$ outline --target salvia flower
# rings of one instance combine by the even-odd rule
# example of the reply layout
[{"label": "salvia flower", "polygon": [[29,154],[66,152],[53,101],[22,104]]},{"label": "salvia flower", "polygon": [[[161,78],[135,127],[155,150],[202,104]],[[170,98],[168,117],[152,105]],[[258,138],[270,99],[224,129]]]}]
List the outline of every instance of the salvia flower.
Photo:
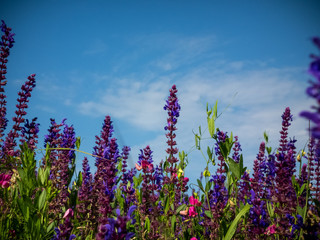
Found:
[{"label": "salvia flower", "polygon": [[7,81],[5,81],[6,77],[5,76],[7,72],[7,67],[6,65],[8,61],[8,57],[10,53],[10,48],[12,48],[14,42],[13,33],[11,33],[11,28],[7,27],[6,23],[2,20],[1,21],[2,23],[0,27],[3,34],[1,37],[0,44],[0,139],[2,139],[4,130],[6,129],[7,123],[8,121],[6,117],[6,96],[4,93],[4,88],[7,83]]},{"label": "salvia flower", "polygon": [[268,235],[272,235],[276,233],[277,228],[275,224],[274,224],[272,225],[271,225],[266,229],[265,234]]},{"label": "salvia flower", "polygon": [[201,206],[202,203],[197,199],[192,196],[190,196],[189,199],[189,203],[192,205],[197,206]]},{"label": "salvia flower", "polygon": [[10,186],[10,182],[11,176],[7,174],[1,173],[0,176],[0,184],[2,188],[8,188]]},{"label": "salvia flower", "polygon": [[173,164],[177,163],[179,161],[178,160],[174,155],[178,153],[178,149],[175,147],[177,144],[175,140],[174,140],[176,136],[174,132],[175,131],[177,130],[176,126],[178,117],[179,117],[179,113],[181,108],[178,102],[178,99],[176,94],[178,90],[174,84],[170,90],[170,94],[166,102],[166,105],[164,106],[164,110],[166,110],[168,114],[167,123],[167,127],[166,125],[164,129],[169,132],[166,134],[168,147],[166,151],[169,155],[169,156],[167,160],[170,164],[171,162],[171,168],[167,170],[170,171],[171,175],[177,171],[173,168]]},{"label": "salvia flower", "polygon": [[240,142],[239,144],[238,136],[233,137],[235,138],[235,140],[233,150],[234,151],[232,157],[233,160],[238,163],[240,160],[240,154],[238,154],[242,151],[241,146]]},{"label": "salvia flower", "polygon": [[38,139],[39,127],[40,123],[36,123],[37,119],[38,118],[33,118],[30,124],[28,119],[26,119],[24,126],[21,131],[21,138],[20,140],[23,144],[23,142],[27,142],[29,148],[31,149],[35,149],[38,142],[37,137]]},{"label": "salvia flower", "polygon": [[127,222],[129,222],[133,217],[132,215],[137,206],[133,205],[129,208],[128,214],[124,216],[120,216],[120,209],[116,209],[117,218],[110,218],[108,219],[108,223],[104,225],[100,225],[96,237],[97,240],[120,240],[124,239],[126,240],[130,240],[135,234],[127,230]]},{"label": "salvia flower", "polygon": [[189,215],[190,217],[194,217],[199,214],[197,213],[195,207],[193,206],[192,205],[189,209]]},{"label": "salvia flower", "polygon": [[71,219],[73,216],[73,211],[72,209],[68,209],[65,213],[63,217],[65,219],[62,225],[61,223],[58,228],[54,228],[56,233],[53,239],[54,240],[59,240],[63,239],[68,240],[66,239],[71,240],[77,237],[75,236],[77,235],[71,234],[72,228],[73,230],[73,225],[71,221]]},{"label": "salvia flower", "polygon": [[[7,154],[15,156],[18,156],[19,152],[19,151],[14,149],[17,145],[16,140],[19,136],[22,127],[19,125],[25,121],[24,116],[27,114],[25,110],[28,107],[27,102],[29,102],[29,98],[31,97],[31,93],[36,84],[35,83],[35,74],[33,74],[29,76],[27,81],[22,85],[21,89],[22,90],[18,93],[19,97],[17,100],[18,102],[17,106],[16,104],[17,109],[15,112],[16,116],[14,117],[13,118],[14,124],[11,131],[8,134],[5,140],[3,147],[3,151],[6,155]],[[13,155],[9,153],[13,151]]]},{"label": "salvia flower", "polygon": [[[304,111],[300,113],[300,116],[304,117],[308,119],[312,122],[314,123],[314,125],[311,130],[312,136],[317,139],[319,139],[320,137],[320,56],[312,55],[311,54],[312,59],[313,59],[309,67],[309,72],[316,80],[315,82],[311,82],[311,86],[307,88],[306,93],[317,101],[318,106],[316,106],[312,107],[317,110],[314,112]],[[315,45],[320,49],[320,38],[315,36],[312,40]]]}]

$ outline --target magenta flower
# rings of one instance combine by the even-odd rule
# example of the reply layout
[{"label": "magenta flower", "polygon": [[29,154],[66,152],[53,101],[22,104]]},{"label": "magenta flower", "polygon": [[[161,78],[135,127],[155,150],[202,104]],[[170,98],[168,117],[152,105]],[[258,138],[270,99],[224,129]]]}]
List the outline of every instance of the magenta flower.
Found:
[{"label": "magenta flower", "polygon": [[191,206],[189,209],[189,216],[194,217],[198,214],[196,211],[194,206]]},{"label": "magenta flower", "polygon": [[193,237],[189,240],[199,240],[195,237]]},{"label": "magenta flower", "polygon": [[197,200],[199,199],[197,199],[192,196],[190,196],[189,199],[189,203],[192,205],[197,206],[201,206],[202,203]]},{"label": "magenta flower", "polygon": [[6,174],[2,174],[4,173],[0,174],[0,184],[2,188],[8,188],[10,186],[10,182],[11,176]]},{"label": "magenta flower", "polygon": [[273,225],[269,226],[266,231],[265,234],[270,235],[277,233],[276,232],[276,227],[274,223]]},{"label": "magenta flower", "polygon": [[64,218],[69,218],[73,216],[73,211],[70,207],[65,213],[63,217]]}]

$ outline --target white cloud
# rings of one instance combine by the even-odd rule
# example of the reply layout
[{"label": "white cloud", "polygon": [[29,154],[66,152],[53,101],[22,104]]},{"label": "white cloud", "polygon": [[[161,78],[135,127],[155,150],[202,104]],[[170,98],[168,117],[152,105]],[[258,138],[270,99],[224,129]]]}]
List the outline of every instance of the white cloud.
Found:
[{"label": "white cloud", "polygon": [[89,101],[80,103],[78,107],[80,112],[87,115],[93,115],[100,116],[109,115],[115,118],[121,119],[134,126],[151,131],[156,131],[162,128],[163,119],[165,118],[165,114],[163,110],[163,105],[164,105],[166,96],[170,87],[169,82],[164,79],[163,81],[155,82],[147,84],[147,83],[127,81],[122,82],[119,87],[114,88],[114,90],[106,89],[105,95],[100,98],[98,102]]},{"label": "white cloud", "polygon": [[[246,165],[250,168],[257,153],[265,130],[269,134],[270,144],[273,148],[278,147],[279,133],[281,126],[281,116],[286,106],[290,107],[295,118],[289,130],[289,136],[295,136],[298,141],[298,149],[303,147],[308,137],[306,121],[298,116],[299,112],[308,108],[313,102],[305,96],[306,81],[301,69],[295,68],[276,68],[268,67],[268,61],[228,61],[224,59],[214,59],[218,52],[212,51],[215,38],[211,36],[200,38],[187,38],[179,41],[172,35],[171,38],[152,38],[144,39],[146,48],[151,43],[159,48],[165,46],[166,52],[153,59],[147,66],[157,66],[159,69],[154,69],[142,74],[137,73],[117,78],[117,85],[111,88],[105,87],[105,94],[97,100],[85,101],[79,104],[78,110],[83,114],[100,116],[108,114],[127,123],[131,126],[138,127],[139,131],[154,132],[147,142],[138,138],[137,143],[132,146],[133,161],[135,161],[140,150],[149,144],[154,153],[154,159],[156,163],[165,158],[166,141],[163,126],[166,120],[166,114],[163,110],[164,102],[168,95],[168,91],[173,83],[177,84],[179,101],[182,108],[178,124],[177,140],[179,149],[187,151],[194,145],[194,137],[191,130],[197,131],[200,124],[206,130],[206,118],[205,107],[207,102],[212,106],[218,99],[218,111],[223,113],[217,121],[216,126],[223,130],[238,136],[243,150]],[[198,177],[199,173],[205,166],[205,161],[199,152],[195,151],[190,154],[190,174]],[[203,143],[206,151],[206,144],[215,144],[212,140]],[[202,58],[206,58],[204,62],[198,63]],[[162,135],[157,133],[163,131]],[[192,62],[193,66],[188,65]]]},{"label": "white cloud", "polygon": [[[201,73],[191,74],[188,81],[177,80],[178,94],[182,108],[178,124],[177,140],[179,149],[187,151],[194,145],[194,137],[191,130],[198,132],[198,126],[201,125],[203,132],[206,128],[206,122],[205,103],[207,102],[212,105],[218,100],[218,108],[220,113],[228,104],[232,103],[229,107],[220,117],[216,122],[216,126],[223,130],[238,136],[243,150],[245,165],[251,168],[261,142],[264,141],[262,132],[266,131],[269,135],[269,145],[275,149],[278,145],[282,121],[281,117],[286,107],[290,107],[291,112],[294,116],[294,120],[289,129],[289,138],[294,136],[298,140],[297,144],[298,150],[303,148],[308,138],[306,121],[298,116],[299,112],[309,107],[312,103],[311,99],[306,98],[304,92],[303,83],[299,83],[296,78],[297,69],[265,69],[260,71],[248,71],[222,75],[215,77],[213,82],[209,79],[201,77]],[[149,144],[154,152],[154,158],[157,163],[166,156],[165,150],[166,146],[164,134],[155,136],[153,140],[138,145],[134,147],[137,150],[144,147]],[[192,177],[198,177],[199,173],[205,166],[205,161],[202,156],[197,150],[191,153],[190,165],[187,171]],[[214,141],[207,140],[203,142],[203,150],[205,154],[207,144],[214,145]],[[237,91],[237,95],[232,102],[233,95]],[[188,74],[182,78],[184,79],[188,78]],[[161,117],[162,124],[165,118]],[[204,76],[209,74],[203,73]]]}]

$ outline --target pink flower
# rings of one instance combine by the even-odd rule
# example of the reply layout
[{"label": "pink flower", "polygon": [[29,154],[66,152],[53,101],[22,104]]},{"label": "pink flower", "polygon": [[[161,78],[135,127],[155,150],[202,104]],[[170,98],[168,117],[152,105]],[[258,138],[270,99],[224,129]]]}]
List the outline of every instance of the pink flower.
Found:
[{"label": "pink flower", "polygon": [[142,166],[140,166],[136,163],[135,162],[135,166],[138,171],[142,170]]},{"label": "pink flower", "polygon": [[195,207],[193,206],[189,208],[189,216],[194,217],[198,214],[195,210]]},{"label": "pink flower", "polygon": [[138,171],[142,170],[143,169],[149,170],[148,171],[148,172],[152,171],[153,167],[153,164],[152,164],[145,160],[142,160],[141,162],[141,166],[139,166],[136,162],[135,166]]},{"label": "pink flower", "polygon": [[73,216],[73,211],[70,207],[65,213],[63,217],[64,218],[68,218]]},{"label": "pink flower", "polygon": [[201,206],[202,203],[197,200],[199,199],[197,199],[192,196],[189,197],[189,202],[191,205],[200,206]]},{"label": "pink flower", "polygon": [[144,169],[148,169],[150,172],[153,168],[153,164],[150,163],[146,160],[142,160],[141,163],[141,167]]},{"label": "pink flower", "polygon": [[188,207],[186,210],[178,212],[180,213],[180,215],[186,216],[188,213]]},{"label": "pink flower", "polygon": [[269,226],[266,231],[265,234],[269,235],[277,233],[276,232],[276,227],[274,223],[273,225]]},{"label": "pink flower", "polygon": [[193,237],[189,240],[199,240],[195,237]]},{"label": "pink flower", "polygon": [[1,174],[0,175],[0,184],[2,188],[8,188],[10,186],[10,182],[11,176],[3,173]]}]

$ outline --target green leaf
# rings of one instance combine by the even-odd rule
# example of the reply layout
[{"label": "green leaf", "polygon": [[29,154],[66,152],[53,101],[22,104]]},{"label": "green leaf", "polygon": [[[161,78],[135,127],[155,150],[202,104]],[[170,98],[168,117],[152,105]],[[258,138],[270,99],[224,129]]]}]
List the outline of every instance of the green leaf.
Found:
[{"label": "green leaf", "polygon": [[212,158],[213,153],[212,152],[209,146],[207,148],[207,154],[210,161]]},{"label": "green leaf", "polygon": [[212,117],[207,119],[208,125],[209,135],[210,133],[211,139],[214,135],[215,131],[215,120],[213,115]]},{"label": "green leaf", "polygon": [[229,168],[234,176],[238,179],[242,178],[241,177],[241,173],[240,164],[235,162],[232,158],[229,157],[228,160],[228,164]]},{"label": "green leaf", "polygon": [[53,230],[54,226],[55,226],[55,222],[52,222],[47,228],[47,233],[48,233]]},{"label": "green leaf", "polygon": [[172,211],[174,211],[174,205],[173,202],[170,206]]},{"label": "green leaf", "polygon": [[304,209],[299,206],[297,206],[297,213],[301,216],[303,217],[304,215],[303,216],[304,212]]},{"label": "green leaf", "polygon": [[268,142],[268,136],[266,131],[264,131],[264,138],[266,142],[267,144]]},{"label": "green leaf", "polygon": [[241,153],[239,162],[240,166],[240,174],[242,177],[244,173],[246,169],[247,168],[243,168],[243,156]]},{"label": "green leaf", "polygon": [[38,180],[40,180],[40,184],[43,185],[44,185],[44,172],[43,168],[40,167],[38,170]]},{"label": "green leaf", "polygon": [[210,212],[212,211],[206,210],[205,212],[206,216],[207,216],[212,219],[213,217],[212,213]]},{"label": "green leaf", "polygon": [[196,133],[195,135],[195,145],[197,149],[201,149],[200,148],[199,140],[200,138]]},{"label": "green leaf", "polygon": [[170,207],[170,201],[168,196],[166,196],[165,198],[164,207],[164,211],[166,215]]},{"label": "green leaf", "polygon": [[171,218],[171,224],[172,232],[175,232],[176,226],[176,215],[173,215]]},{"label": "green leaf", "polygon": [[216,120],[217,117],[217,108],[218,100],[217,100],[214,107],[213,108],[213,115]]},{"label": "green leaf", "polygon": [[81,138],[79,137],[77,137],[76,140],[75,145],[78,150],[79,150],[81,142]]},{"label": "green leaf", "polygon": [[227,146],[227,143],[225,142],[220,142],[219,145],[221,152],[221,153],[225,160],[226,158],[227,160],[227,157],[229,154]]},{"label": "green leaf", "polygon": [[267,202],[267,208],[270,218],[273,218],[274,216],[274,210],[275,210],[273,206],[272,208],[272,204],[268,201]]},{"label": "green leaf", "polygon": [[45,191],[44,189],[40,195],[39,199],[38,200],[38,210],[39,208],[40,212],[43,207],[45,203],[47,194],[46,189]]},{"label": "green leaf", "polygon": [[210,181],[209,180],[206,184],[205,191],[208,192],[209,192],[210,188],[211,190],[212,182]]},{"label": "green leaf", "polygon": [[198,179],[197,178],[197,182],[199,187],[201,191],[205,192],[201,181]]},{"label": "green leaf", "polygon": [[150,231],[150,221],[148,217],[146,217],[145,222],[145,228],[147,231],[148,234]]},{"label": "green leaf", "polygon": [[243,216],[248,212],[251,207],[251,205],[247,204],[246,204],[244,208],[240,211],[231,224],[226,234],[223,239],[226,240],[231,240],[236,230],[238,223],[242,216]]}]

